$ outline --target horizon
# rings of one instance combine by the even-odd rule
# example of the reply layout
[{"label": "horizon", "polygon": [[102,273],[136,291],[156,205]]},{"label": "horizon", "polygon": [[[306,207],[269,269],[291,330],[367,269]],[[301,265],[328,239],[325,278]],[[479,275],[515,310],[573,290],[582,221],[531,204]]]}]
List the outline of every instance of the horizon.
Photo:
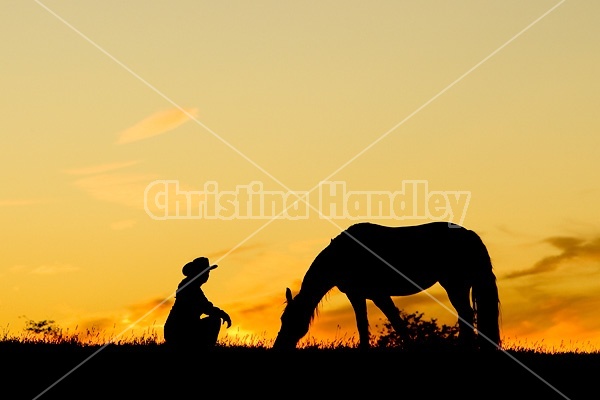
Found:
[{"label": "horizon", "polygon": [[[219,336],[275,338],[289,287],[295,295],[313,259],[343,230],[360,221],[402,227],[434,221],[456,222],[480,235],[491,256],[500,293],[503,340],[558,348],[564,342],[600,347],[600,295],[599,128],[600,81],[597,76],[600,3],[538,0],[527,2],[384,2],[369,6],[357,1],[322,4],[208,4],[186,1],[174,5],[81,1],[75,4],[49,0],[2,4],[7,62],[2,75],[3,141],[0,174],[5,185],[0,200],[4,249],[0,273],[0,327],[19,334],[27,320],[54,320],[62,329],[96,329],[126,333],[156,329],[160,335],[185,263],[203,255],[218,267],[203,288],[209,300],[230,314],[233,325]],[[326,296],[308,334],[318,341],[357,336],[354,313],[345,295],[336,288]],[[438,283],[424,293],[393,299],[398,308],[452,326],[458,319]],[[372,334],[384,315],[368,303]],[[293,203],[304,194],[307,202]]]}]

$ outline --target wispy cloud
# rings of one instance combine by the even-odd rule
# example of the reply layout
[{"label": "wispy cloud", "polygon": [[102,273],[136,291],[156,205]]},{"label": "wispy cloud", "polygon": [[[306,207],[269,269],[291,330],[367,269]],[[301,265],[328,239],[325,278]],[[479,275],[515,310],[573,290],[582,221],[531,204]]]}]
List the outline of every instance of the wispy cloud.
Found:
[{"label": "wispy cloud", "polygon": [[[137,208],[143,208],[144,202],[144,192],[148,184],[157,179],[157,175],[128,172],[122,170],[135,165],[140,161],[126,161],[75,168],[64,171],[66,174],[77,176],[73,184],[95,199],[119,204]],[[112,226],[113,229],[125,229],[127,224],[121,221],[121,225]]]},{"label": "wispy cloud", "polygon": [[80,268],[67,264],[56,263],[52,264],[45,264],[33,267],[34,266],[20,265],[15,265],[9,268],[9,271],[14,274],[21,274],[44,275],[54,275],[75,272],[80,270]]},{"label": "wispy cloud", "polygon": [[[138,335],[142,332],[151,329],[155,329],[163,324],[173,303],[173,298],[166,299],[157,297],[151,299],[143,300],[138,303],[126,305],[120,309],[101,312],[81,318],[80,316],[74,317],[69,326],[74,327],[84,331],[99,332],[113,336],[117,339],[124,339],[128,337]],[[162,331],[156,333],[162,335]]]},{"label": "wispy cloud", "polygon": [[121,173],[111,173],[107,174],[102,174],[87,176],[75,181],[74,185],[85,191],[91,196],[96,199],[142,209],[144,204],[144,192],[148,184],[157,178],[155,175],[145,174]]},{"label": "wispy cloud", "polygon": [[600,300],[597,295],[599,288],[600,272],[583,268],[577,274],[570,271],[556,271],[557,278],[554,274],[538,275],[533,279],[517,279],[504,281],[501,287],[503,295],[503,319],[502,328],[503,334],[511,341],[529,339],[531,343],[543,341],[546,346],[555,346],[564,341],[572,341],[591,340],[600,337],[600,321],[597,317],[597,311],[600,306]]},{"label": "wispy cloud", "polygon": [[45,200],[39,199],[3,199],[5,200],[0,200],[0,207],[14,207],[32,205],[41,204],[46,202]]},{"label": "wispy cloud", "polygon": [[30,274],[39,275],[52,275],[68,273],[77,271],[80,269],[71,265],[65,264],[55,264],[51,265],[42,265],[35,268],[30,271]]},{"label": "wispy cloud", "polygon": [[588,240],[576,237],[566,237],[561,236],[557,237],[550,237],[542,241],[560,250],[559,254],[545,257],[535,263],[532,267],[511,273],[505,276],[507,278],[516,278],[530,275],[534,275],[553,271],[557,269],[560,265],[567,261],[576,260],[595,260],[600,261],[600,237],[596,237]]},{"label": "wispy cloud", "polygon": [[[73,185],[85,192],[94,199],[122,205],[151,212],[157,216],[177,216],[179,207],[181,215],[187,212],[191,216],[199,215],[199,196],[188,200],[189,204],[184,200],[169,201],[164,204],[157,202],[157,192],[168,191],[170,196],[176,197],[176,193],[188,193],[192,191],[198,192],[198,189],[184,183],[179,183],[176,189],[173,185],[162,184],[159,176],[155,174],[125,171],[127,168],[137,165],[140,161],[126,161],[75,168],[63,171],[67,174],[75,176]],[[112,229],[118,230],[130,228],[136,222],[128,221],[118,221],[111,225]],[[147,193],[148,188],[153,189]]]},{"label": "wispy cloud", "polygon": [[[129,319],[134,320],[145,317],[149,319],[160,317],[161,318],[166,317],[173,303],[173,298],[171,297],[166,299],[157,297],[149,300],[134,304],[128,305],[126,312]],[[150,312],[154,309],[154,313]]]},{"label": "wispy cloud", "polygon": [[176,128],[186,122],[190,120],[190,116],[196,117],[198,110],[195,108],[187,108],[183,109],[174,108],[153,114],[132,126],[119,133],[116,144],[124,144],[139,141],[166,133]]},{"label": "wispy cloud", "polygon": [[103,173],[109,172],[121,169],[135,165],[139,163],[139,161],[127,161],[123,162],[119,162],[97,165],[84,167],[65,170],[64,172],[70,175],[87,175]]},{"label": "wispy cloud", "polygon": [[263,248],[265,246],[262,244],[251,244],[247,245],[240,246],[234,249],[223,249],[207,254],[206,256],[211,259],[217,259],[223,256],[228,255],[233,255],[233,254],[237,255],[241,253],[247,252]]}]

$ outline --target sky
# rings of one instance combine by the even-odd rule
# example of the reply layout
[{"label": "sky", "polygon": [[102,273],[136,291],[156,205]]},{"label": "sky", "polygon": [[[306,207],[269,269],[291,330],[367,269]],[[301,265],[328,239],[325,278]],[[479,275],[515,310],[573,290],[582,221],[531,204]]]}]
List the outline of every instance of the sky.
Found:
[{"label": "sky", "polygon": [[[502,305],[502,334],[504,341],[528,345],[600,347],[600,211],[599,157],[600,51],[599,3],[591,0],[471,1],[330,1],[326,2],[78,1],[5,1],[0,4],[1,65],[0,232],[3,248],[0,264],[0,325],[4,331],[21,332],[27,320],[53,320],[64,329],[94,329],[124,336],[161,331],[186,262],[203,255],[219,265],[203,288],[209,299],[229,313],[234,323],[221,337],[273,339],[278,332],[288,286],[295,295],[311,262],[332,238],[354,223],[372,222],[401,227],[439,220],[456,222],[480,234],[492,258]],[[354,316],[346,297],[335,289],[324,300],[307,337],[325,341],[356,337]],[[394,299],[398,307],[450,325],[457,321],[442,289],[436,285],[421,294]],[[379,212],[368,201],[372,194],[406,201],[410,209],[389,208]],[[383,322],[381,314],[369,303],[370,332],[377,333]],[[239,205],[268,194],[272,208]],[[309,203],[292,204],[298,194],[308,194]]]}]

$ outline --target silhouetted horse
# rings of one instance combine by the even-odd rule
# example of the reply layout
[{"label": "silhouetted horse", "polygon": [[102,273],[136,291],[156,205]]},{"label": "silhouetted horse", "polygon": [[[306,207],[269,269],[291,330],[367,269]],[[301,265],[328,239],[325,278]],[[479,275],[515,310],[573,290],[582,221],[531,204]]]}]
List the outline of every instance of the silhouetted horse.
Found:
[{"label": "silhouetted horse", "polygon": [[438,283],[446,290],[449,300],[458,313],[459,339],[462,344],[487,349],[497,349],[500,344],[499,319],[499,299],[495,276],[487,249],[476,233],[454,224],[443,222],[434,222],[421,225],[401,227],[390,227],[367,223],[360,223],[353,225],[332,240],[330,244],[319,253],[304,276],[299,293],[292,299],[290,288],[286,289],[287,304],[281,317],[281,327],[274,343],[273,349],[292,349],[307,332],[317,310],[318,305],[325,294],[335,287],[346,294],[355,312],[360,348],[368,348],[370,339],[366,300],[371,300],[385,315],[398,333],[402,335],[399,311],[390,296],[404,296],[416,294]]}]

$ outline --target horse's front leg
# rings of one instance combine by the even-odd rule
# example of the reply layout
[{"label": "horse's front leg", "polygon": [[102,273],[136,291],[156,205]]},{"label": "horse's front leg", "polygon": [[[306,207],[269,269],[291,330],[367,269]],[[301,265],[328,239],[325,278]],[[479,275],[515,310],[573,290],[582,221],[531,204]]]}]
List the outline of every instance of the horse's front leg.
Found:
[{"label": "horse's front leg", "polygon": [[370,346],[370,338],[366,299],[365,297],[352,293],[347,293],[347,296],[354,310],[356,319],[357,327],[359,335],[359,348],[364,349],[368,349]]},{"label": "horse's front leg", "polygon": [[408,331],[405,324],[402,320],[400,316],[400,310],[396,306],[391,297],[382,295],[383,296],[376,296],[371,298],[374,303],[385,315],[402,342],[405,343],[408,338]]}]

